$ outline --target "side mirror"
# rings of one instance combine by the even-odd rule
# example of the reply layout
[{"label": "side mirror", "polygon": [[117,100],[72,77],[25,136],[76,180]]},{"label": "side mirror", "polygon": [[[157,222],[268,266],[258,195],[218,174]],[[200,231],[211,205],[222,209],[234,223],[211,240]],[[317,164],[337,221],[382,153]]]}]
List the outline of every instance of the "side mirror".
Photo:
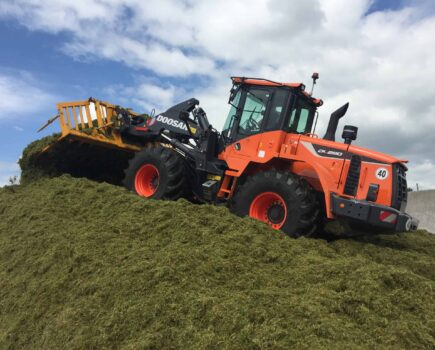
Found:
[{"label": "side mirror", "polygon": [[231,103],[234,99],[237,94],[238,90],[239,92],[240,86],[241,85],[233,85],[230,91],[230,93],[228,103]]}]

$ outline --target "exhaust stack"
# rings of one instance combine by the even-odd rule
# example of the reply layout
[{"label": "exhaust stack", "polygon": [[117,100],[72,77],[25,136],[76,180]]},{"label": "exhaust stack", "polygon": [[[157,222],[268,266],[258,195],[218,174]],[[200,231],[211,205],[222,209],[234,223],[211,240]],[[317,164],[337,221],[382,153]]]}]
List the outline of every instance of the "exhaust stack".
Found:
[{"label": "exhaust stack", "polygon": [[335,136],[338,125],[339,119],[343,117],[346,113],[349,106],[349,102],[348,102],[342,106],[332,113],[328,124],[327,130],[323,138],[323,139],[333,141],[335,141]]}]

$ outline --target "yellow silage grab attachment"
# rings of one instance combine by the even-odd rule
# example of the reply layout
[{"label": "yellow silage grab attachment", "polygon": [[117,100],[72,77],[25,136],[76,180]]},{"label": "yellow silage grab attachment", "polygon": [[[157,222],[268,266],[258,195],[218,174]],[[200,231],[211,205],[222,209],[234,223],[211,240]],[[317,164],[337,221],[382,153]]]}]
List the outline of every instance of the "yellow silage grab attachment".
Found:
[{"label": "yellow silage grab attachment", "polygon": [[[56,120],[60,121],[61,135],[58,141],[69,138],[89,143],[95,143],[104,146],[133,151],[137,151],[141,149],[140,147],[124,141],[118,130],[117,106],[109,103],[92,98],[87,99],[89,100],[70,102],[62,102],[57,104],[58,115],[51,119],[42,127],[38,131],[42,130]],[[133,116],[140,115],[130,110],[129,113]]]}]

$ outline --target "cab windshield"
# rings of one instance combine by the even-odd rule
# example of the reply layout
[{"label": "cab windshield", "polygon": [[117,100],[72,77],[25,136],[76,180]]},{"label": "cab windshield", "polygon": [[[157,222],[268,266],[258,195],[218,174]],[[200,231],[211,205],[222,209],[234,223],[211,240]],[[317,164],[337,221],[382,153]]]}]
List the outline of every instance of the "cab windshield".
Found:
[{"label": "cab windshield", "polygon": [[227,117],[221,134],[227,138],[230,138],[230,134],[232,126],[235,120],[235,118],[237,111],[237,107],[239,104],[241,96],[241,90],[239,90],[231,103],[231,107]]}]

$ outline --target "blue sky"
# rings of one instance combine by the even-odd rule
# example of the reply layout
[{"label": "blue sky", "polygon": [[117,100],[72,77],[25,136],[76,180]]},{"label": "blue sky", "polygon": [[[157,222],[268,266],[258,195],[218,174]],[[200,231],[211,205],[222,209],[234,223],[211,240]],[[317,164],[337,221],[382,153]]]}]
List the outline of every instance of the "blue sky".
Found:
[{"label": "blue sky", "polygon": [[[55,102],[94,97],[131,107],[139,111],[148,111],[155,106],[158,111],[187,97],[198,96],[214,125],[221,127],[227,111],[226,104],[231,75],[247,75],[287,81],[303,81],[308,84],[312,71],[320,71],[320,79],[315,92],[327,102],[321,113],[320,129],[325,126],[330,112],[346,101],[351,101],[349,122],[360,126],[360,145],[412,160],[410,178],[412,183],[419,182],[422,188],[435,187],[435,181],[428,178],[428,173],[435,180],[435,161],[432,152],[426,151],[435,140],[428,132],[433,125],[435,106],[428,88],[434,84],[434,51],[431,30],[435,28],[432,1],[357,0],[350,2],[346,0],[299,1],[263,0],[245,2],[223,0],[210,3],[191,0],[177,1],[170,0],[145,2],[137,0],[66,1],[0,0],[0,107],[3,111],[0,121],[0,186],[10,176],[19,173],[15,163],[24,147],[32,140],[57,131],[57,124],[37,135],[36,130],[56,113]],[[408,98],[410,89],[422,91],[421,95]]]}]

